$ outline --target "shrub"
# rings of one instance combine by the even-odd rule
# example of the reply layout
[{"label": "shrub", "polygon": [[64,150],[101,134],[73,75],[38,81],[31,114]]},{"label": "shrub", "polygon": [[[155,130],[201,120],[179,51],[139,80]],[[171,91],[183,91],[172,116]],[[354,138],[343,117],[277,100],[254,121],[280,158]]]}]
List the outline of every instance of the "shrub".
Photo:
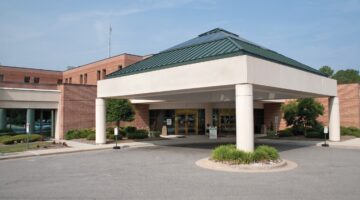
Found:
[{"label": "shrub", "polygon": [[75,130],[70,130],[66,133],[65,138],[67,140],[83,138],[87,138],[89,134],[95,134],[95,130],[93,129],[73,129]]},{"label": "shrub", "polygon": [[359,129],[355,127],[341,127],[341,135],[348,135],[358,137],[360,137],[360,129]]},{"label": "shrub", "polygon": [[[307,133],[306,131],[305,137],[308,138],[319,138],[323,139],[325,137],[323,132],[308,131]],[[327,133],[327,137],[328,139],[328,135]]]},{"label": "shrub", "polygon": [[292,130],[293,132],[292,128],[287,128],[283,130],[280,130],[278,133],[279,137],[290,137],[295,135],[293,133]]},{"label": "shrub", "polygon": [[94,133],[90,134],[85,138],[88,140],[95,140],[96,138],[96,134]]},{"label": "shrub", "polygon": [[4,128],[6,129],[2,129],[1,128],[0,133],[14,133],[12,129],[8,128]]},{"label": "shrub", "polygon": [[10,135],[2,135],[4,136],[0,136],[0,143],[4,143],[2,142],[9,139],[13,136]]},{"label": "shrub", "polygon": [[148,134],[146,130],[145,131],[143,130],[139,130],[135,132],[127,132],[126,135],[128,139],[141,139],[148,138]]},{"label": "shrub", "polygon": [[212,151],[212,159],[223,162],[225,161],[234,164],[247,164],[255,162],[266,162],[270,161],[277,160],[279,159],[279,155],[277,150],[275,148],[264,145],[258,146],[254,152],[246,152],[239,150],[237,150],[235,145],[229,144],[231,145],[222,145],[216,148]]},{"label": "shrub", "polygon": [[[4,144],[8,144],[21,143],[27,142],[28,136],[27,134],[19,134],[21,135],[9,136],[9,137],[2,140],[3,145]],[[42,141],[43,139],[43,137],[41,135],[37,134],[30,134],[29,138],[29,142]]]},{"label": "shrub", "polygon": [[158,131],[150,131],[149,133],[149,137],[155,138],[160,137],[160,134],[162,134]]},{"label": "shrub", "polygon": [[127,133],[131,133],[136,132],[137,128],[132,126],[128,126],[124,128],[124,131]]}]

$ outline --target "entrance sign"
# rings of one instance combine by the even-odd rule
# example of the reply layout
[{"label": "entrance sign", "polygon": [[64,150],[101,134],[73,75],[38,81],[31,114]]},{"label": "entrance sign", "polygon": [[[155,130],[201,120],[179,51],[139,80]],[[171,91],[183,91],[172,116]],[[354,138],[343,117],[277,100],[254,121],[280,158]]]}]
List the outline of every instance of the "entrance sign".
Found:
[{"label": "entrance sign", "polygon": [[118,134],[118,127],[115,127],[114,130],[114,135],[117,136]]},{"label": "entrance sign", "polygon": [[211,126],[210,128],[209,126],[209,139],[217,139],[217,127],[215,126],[216,127]]},{"label": "entrance sign", "polygon": [[324,126],[324,134],[327,134],[328,132],[328,127],[326,126]]}]

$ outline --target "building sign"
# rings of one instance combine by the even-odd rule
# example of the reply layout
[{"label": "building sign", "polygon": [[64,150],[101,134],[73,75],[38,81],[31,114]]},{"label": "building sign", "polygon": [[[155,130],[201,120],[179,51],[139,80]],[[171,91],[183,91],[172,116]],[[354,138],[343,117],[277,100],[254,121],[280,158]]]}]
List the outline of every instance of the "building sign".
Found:
[{"label": "building sign", "polygon": [[169,117],[166,121],[167,126],[171,126],[172,124],[172,119],[170,118]]},{"label": "building sign", "polygon": [[217,139],[217,127],[209,127],[209,139]]}]

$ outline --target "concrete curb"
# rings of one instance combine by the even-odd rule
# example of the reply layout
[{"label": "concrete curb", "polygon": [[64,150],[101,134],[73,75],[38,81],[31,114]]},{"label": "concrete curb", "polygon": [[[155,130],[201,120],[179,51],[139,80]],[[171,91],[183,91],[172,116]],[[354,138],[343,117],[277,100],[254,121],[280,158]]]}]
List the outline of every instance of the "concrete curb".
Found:
[{"label": "concrete curb", "polygon": [[294,162],[287,160],[283,160],[279,163],[275,163],[272,165],[264,166],[252,164],[248,165],[234,165],[218,162],[213,161],[208,158],[197,160],[195,164],[199,167],[211,170],[227,172],[250,173],[264,173],[277,172],[288,171],[297,168],[298,165]]}]

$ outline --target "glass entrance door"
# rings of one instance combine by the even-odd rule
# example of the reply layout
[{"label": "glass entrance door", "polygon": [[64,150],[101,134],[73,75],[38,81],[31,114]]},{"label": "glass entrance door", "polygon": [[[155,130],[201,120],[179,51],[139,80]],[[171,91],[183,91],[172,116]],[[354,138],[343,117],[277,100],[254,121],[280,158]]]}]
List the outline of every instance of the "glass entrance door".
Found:
[{"label": "glass entrance door", "polygon": [[198,111],[196,110],[176,110],[175,119],[175,134],[181,134],[185,135],[194,134],[198,134]]}]

